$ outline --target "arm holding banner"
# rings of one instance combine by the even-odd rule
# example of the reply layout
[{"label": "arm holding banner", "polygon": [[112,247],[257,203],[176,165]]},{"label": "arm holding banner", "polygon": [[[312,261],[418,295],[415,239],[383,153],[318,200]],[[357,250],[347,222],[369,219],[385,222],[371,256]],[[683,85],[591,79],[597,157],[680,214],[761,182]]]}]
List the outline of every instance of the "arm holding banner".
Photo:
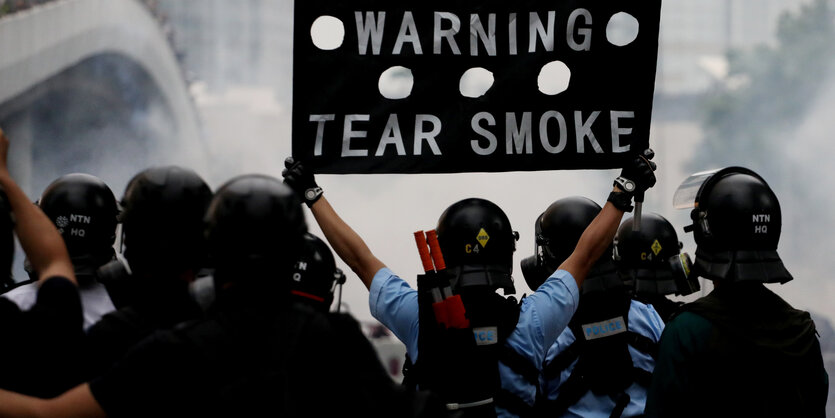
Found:
[{"label": "arm holding banner", "polygon": [[579,287],[596,261],[611,244],[618,228],[623,214],[632,210],[631,202],[635,195],[643,192],[655,185],[656,179],[654,173],[656,166],[650,159],[655,155],[649,148],[626,165],[615,182],[613,189],[606,203],[601,211],[583,233],[573,253],[560,265],[559,269],[567,271],[574,277]]},{"label": "arm holding banner", "polygon": [[305,168],[302,164],[289,157],[285,162],[286,169],[282,173],[284,180],[302,199],[311,209],[327,240],[342,260],[356,273],[366,286],[370,288],[373,277],[379,270],[385,266],[371,251],[359,235],[346,223],[339,216],[324,196],[315,181],[313,173]]}]

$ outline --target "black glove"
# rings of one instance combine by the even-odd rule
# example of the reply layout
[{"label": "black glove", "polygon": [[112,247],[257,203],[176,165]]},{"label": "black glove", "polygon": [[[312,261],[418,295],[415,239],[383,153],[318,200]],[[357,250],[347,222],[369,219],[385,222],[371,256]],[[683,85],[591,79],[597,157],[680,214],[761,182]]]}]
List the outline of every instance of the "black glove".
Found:
[{"label": "black glove", "polygon": [[310,207],[322,196],[323,191],[316,183],[313,172],[305,168],[300,161],[295,161],[292,156],[285,159],[285,170],[283,170],[282,175],[286,184],[293,189],[297,196]]},{"label": "black glove", "polygon": [[650,149],[646,149],[640,154],[636,156],[625,165],[622,170],[619,177],[615,179],[614,184],[621,191],[613,191],[609,196],[608,201],[612,202],[617,208],[626,212],[632,212],[631,200],[637,195],[643,195],[644,192],[655,185],[656,179],[654,172],[657,166],[654,162],[650,161],[654,156],[654,152]]}]

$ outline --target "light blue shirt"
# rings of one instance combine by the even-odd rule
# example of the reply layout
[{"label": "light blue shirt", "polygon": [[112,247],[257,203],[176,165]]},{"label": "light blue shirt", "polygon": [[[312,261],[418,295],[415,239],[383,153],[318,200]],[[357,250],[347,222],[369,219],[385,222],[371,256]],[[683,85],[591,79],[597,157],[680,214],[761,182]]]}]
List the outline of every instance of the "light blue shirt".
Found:
[{"label": "light blue shirt", "polygon": [[[632,299],[628,316],[628,329],[648,338],[654,342],[658,342],[664,327],[664,323],[657,312],[650,306]],[[562,417],[609,417],[615,406],[615,401],[605,395],[596,395],[589,390],[577,403],[569,407]],[[631,417],[643,415],[646,400],[646,388],[634,382],[625,392],[630,396],[630,401],[621,417]],[[557,378],[547,382],[541,375],[543,392],[549,400],[556,400],[559,393],[559,386],[567,380],[576,364],[576,359],[567,369],[563,370]],[[546,358],[546,364],[551,362],[557,355],[565,350],[575,341],[575,337],[570,328],[566,327],[555,343],[549,349]],[[655,362],[651,356],[629,346],[629,350],[634,366],[650,372],[654,370]]]},{"label": "light blue shirt", "polygon": [[[553,345],[559,335],[567,326],[579,303],[579,290],[573,277],[567,271],[558,270],[531,295],[522,300],[519,319],[515,328],[506,341],[508,345],[534,365],[542,366],[547,348]],[[370,288],[369,303],[371,314],[393,332],[406,346],[411,361],[417,361],[418,351],[419,320],[417,292],[385,266],[375,274]],[[499,362],[499,372],[502,388],[516,395],[530,405],[535,402],[536,388],[503,364]],[[510,417],[515,416],[504,409],[496,407],[498,417]]]}]

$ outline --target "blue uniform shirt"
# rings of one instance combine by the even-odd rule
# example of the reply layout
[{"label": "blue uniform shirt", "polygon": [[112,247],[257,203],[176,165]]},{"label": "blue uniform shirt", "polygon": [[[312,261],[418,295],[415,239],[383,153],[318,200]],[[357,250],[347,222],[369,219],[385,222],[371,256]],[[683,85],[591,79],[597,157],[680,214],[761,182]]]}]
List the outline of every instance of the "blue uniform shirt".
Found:
[{"label": "blue uniform shirt", "polygon": [[[575,280],[568,271],[558,270],[531,295],[523,299],[520,309],[520,316],[515,329],[508,338],[506,344],[535,365],[542,365],[547,348],[552,345],[570,320],[576,310],[579,300],[579,292]],[[393,332],[406,346],[411,361],[417,361],[418,353],[419,318],[417,292],[385,266],[375,274],[370,288],[369,303],[371,314]],[[503,364],[499,362],[499,372],[502,388],[518,396],[530,405],[535,402],[536,388]],[[514,415],[501,408],[497,408],[498,417],[509,417]]]},{"label": "blue uniform shirt", "polygon": [[[651,305],[632,300],[628,317],[628,328],[632,331],[646,337],[657,343],[665,326],[659,315]],[[570,407],[562,417],[609,417],[616,404],[608,395],[596,395],[589,391],[575,404]],[[643,415],[646,400],[646,388],[634,382],[625,392],[630,396],[630,401],[621,417],[631,417]],[[560,384],[567,380],[576,364],[576,360],[569,367],[562,371],[558,377],[550,381],[545,381],[543,375],[540,376],[543,392],[549,400],[557,399]],[[549,349],[546,358],[546,364],[551,362],[558,354],[566,349],[575,341],[575,337],[570,328],[566,327],[555,343]],[[629,346],[629,351],[633,361],[633,365],[649,372],[653,371],[656,362],[652,357]]]}]

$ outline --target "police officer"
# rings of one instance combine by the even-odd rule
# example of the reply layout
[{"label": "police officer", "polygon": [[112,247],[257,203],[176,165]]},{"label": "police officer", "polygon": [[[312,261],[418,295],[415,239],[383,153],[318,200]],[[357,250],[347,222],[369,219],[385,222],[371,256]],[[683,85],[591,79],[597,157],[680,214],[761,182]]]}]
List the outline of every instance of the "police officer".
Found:
[{"label": "police officer", "polygon": [[337,268],[333,254],[325,242],[312,234],[306,233],[304,237],[304,244],[302,248],[302,254],[294,267],[290,291],[292,296],[296,301],[307,304],[322,312],[328,312],[334,300],[334,292],[337,286],[342,286],[345,281],[345,276],[341,270]]},{"label": "police officer", "polygon": [[[426,292],[416,291],[384,265],[369,249],[363,240],[335,212],[316,183],[312,172],[291,158],[286,161],[285,180],[309,206],[326,237],[340,258],[347,263],[370,290],[370,312],[405,343],[409,357],[416,365],[425,364],[417,384],[439,391],[448,408],[474,416],[517,416],[530,412],[536,395],[538,365],[542,364],[546,348],[553,344],[577,308],[578,290],[591,266],[610,244],[624,210],[629,209],[633,193],[646,190],[654,184],[654,165],[645,158],[636,157],[621,174],[606,206],[585,233],[576,250],[534,294],[524,299],[517,309],[515,302],[498,296],[496,290],[502,288],[508,293],[512,292],[511,272],[515,237],[505,214],[494,203],[481,199],[466,199],[453,204],[440,216],[437,231],[440,248],[446,260],[451,290],[460,296],[467,314],[492,326],[482,327],[477,322],[456,330],[427,323]],[[441,347],[426,355],[432,357],[423,364],[424,349],[429,348],[424,334],[431,329],[445,341],[460,341],[462,345],[456,345],[443,352]],[[473,360],[484,359],[480,373],[473,378],[458,376],[443,369],[457,370],[455,358],[466,365]],[[518,319],[508,328],[507,316],[518,311]],[[444,378],[455,379],[456,385],[445,383]],[[468,340],[470,344],[467,352],[460,349]]]},{"label": "police officer", "polygon": [[828,389],[828,377],[824,369],[814,323],[807,312],[796,310],[766,287],[765,283],[785,283],[793,279],[776,251],[781,231],[781,209],[776,195],[763,178],[751,170],[739,166],[694,174],[675,191],[674,203],[678,208],[692,207],[691,216],[694,224],[684,229],[693,232],[697,247],[693,273],[713,281],[715,288],[709,295],[682,307],[682,312],[669,322],[663,334],[646,410],[648,416],[700,417],[707,416],[756,416],[761,417],[824,416]]},{"label": "police officer", "polygon": [[[38,203],[41,209],[57,227],[64,240],[73,263],[84,310],[84,326],[85,330],[100,319],[103,315],[116,309],[109,293],[114,289],[105,286],[98,278],[96,272],[99,267],[114,259],[115,253],[113,246],[115,241],[118,211],[116,200],[110,188],[101,179],[88,174],[74,173],[62,176],[51,183],[44,191]],[[37,283],[28,283],[12,290],[2,296],[14,302],[22,309],[29,309],[34,303],[37,292]]]},{"label": "police officer", "polygon": [[682,244],[678,239],[674,228],[667,219],[656,213],[643,213],[640,230],[634,230],[634,218],[628,219],[621,224],[615,238],[615,260],[619,270],[633,292],[636,299],[653,307],[666,323],[683,303],[668,299],[666,295],[686,296],[700,290],[697,277],[691,273],[692,263],[689,254],[681,252]]},{"label": "police officer", "polygon": [[369,374],[358,373],[370,365],[341,355],[348,348],[323,314],[290,302],[289,289],[293,267],[299,257],[306,226],[300,202],[287,186],[270,176],[248,175],[234,178],[218,189],[206,213],[207,239],[218,295],[212,310],[206,318],[146,338],[104,375],[52,399],[40,400],[0,390],[0,416],[53,416],[71,414],[75,416],[277,416],[300,417],[363,416],[375,417],[437,416],[438,410],[425,407],[432,404],[413,403],[416,397],[398,389],[382,370],[373,352],[366,352],[359,360],[372,358],[381,372],[374,381]]},{"label": "police officer", "polygon": [[[35,301],[28,310],[22,310],[8,299],[0,298],[0,335],[3,342],[0,346],[0,388],[10,389],[31,395],[48,397],[56,395],[77,383],[80,373],[77,360],[81,357],[79,340],[83,337],[81,304],[76,287],[74,268],[61,236],[50,219],[29,200],[10,175],[7,164],[9,142],[0,128],[0,206],[3,210],[0,214],[0,235],[7,236],[13,225],[23,249],[37,273],[38,285]],[[0,255],[0,265],[9,266],[14,249],[8,245]],[[62,355],[56,356],[49,354],[57,347],[62,348]],[[13,212],[15,223],[10,221]]]},{"label": "police officer", "polygon": [[[650,306],[632,299],[612,260],[611,248],[597,260],[580,288],[579,308],[556,341],[548,350],[541,375],[542,395],[537,401],[537,411],[539,416],[614,417],[643,415],[646,393],[654,364],[653,356],[663,328],[663,323],[657,312]],[[536,290],[545,280],[550,270],[559,265],[574,251],[583,232],[601,210],[600,206],[586,197],[569,197],[555,201],[536,219],[535,255],[523,261],[523,272],[529,286]]]},{"label": "police officer", "polygon": [[121,214],[125,260],[116,260],[101,269],[100,277],[130,291],[129,301],[123,307],[105,316],[88,331],[89,358],[88,376],[95,377],[107,370],[135,344],[155,330],[170,328],[180,322],[199,318],[202,310],[189,295],[189,285],[207,261],[203,219],[212,195],[210,188],[198,174],[191,169],[175,166],[151,167],[140,172],[129,181],[121,202],[123,209]]}]

